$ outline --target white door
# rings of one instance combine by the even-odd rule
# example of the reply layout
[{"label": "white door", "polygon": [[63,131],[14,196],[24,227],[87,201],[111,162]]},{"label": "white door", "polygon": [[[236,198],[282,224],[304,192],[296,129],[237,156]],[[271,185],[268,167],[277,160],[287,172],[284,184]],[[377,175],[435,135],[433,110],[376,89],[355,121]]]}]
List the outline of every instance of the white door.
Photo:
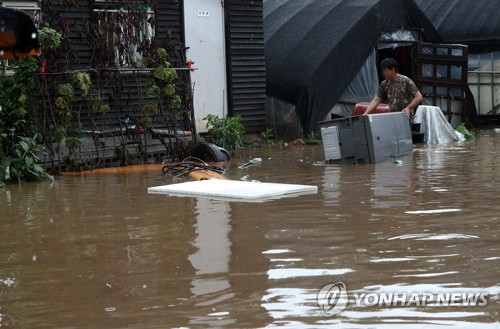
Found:
[{"label": "white door", "polygon": [[227,112],[227,96],[225,48],[224,9],[221,0],[184,0],[185,31],[186,47],[188,47],[186,58],[194,61],[194,67],[199,69],[191,73],[191,81],[194,88],[194,93],[193,98],[195,119],[197,132],[206,132],[206,121],[202,120],[209,114],[213,114],[223,117]]}]

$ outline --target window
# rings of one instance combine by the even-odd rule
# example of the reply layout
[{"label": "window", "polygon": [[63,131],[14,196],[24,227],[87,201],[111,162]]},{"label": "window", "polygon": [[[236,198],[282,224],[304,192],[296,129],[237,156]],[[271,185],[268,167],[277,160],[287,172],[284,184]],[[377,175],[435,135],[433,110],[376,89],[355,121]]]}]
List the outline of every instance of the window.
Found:
[{"label": "window", "polygon": [[135,67],[139,66],[142,59],[143,47],[150,43],[154,35],[154,13],[149,6],[133,3],[120,2],[117,6],[117,2],[103,1],[94,1],[94,11],[97,22],[100,35],[103,39],[105,45],[104,49],[111,47],[113,54],[114,64],[119,67]]},{"label": "window", "polygon": [[468,81],[470,89],[473,95],[478,113],[484,115],[500,115],[500,51],[487,53],[475,54],[469,54],[469,62]]},{"label": "window", "polygon": [[39,1],[0,1],[0,5],[7,8],[22,10],[26,12],[31,15],[34,19],[36,24],[38,24],[39,23],[40,5]]}]

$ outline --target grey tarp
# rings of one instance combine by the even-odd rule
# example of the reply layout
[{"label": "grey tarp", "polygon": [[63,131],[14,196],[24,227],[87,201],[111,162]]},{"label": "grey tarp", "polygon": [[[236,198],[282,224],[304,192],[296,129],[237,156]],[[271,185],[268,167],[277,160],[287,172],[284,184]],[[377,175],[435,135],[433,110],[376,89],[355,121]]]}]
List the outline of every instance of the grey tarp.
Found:
[{"label": "grey tarp", "polygon": [[317,128],[317,123],[322,120],[341,96],[346,88],[357,74],[376,45],[381,33],[402,28],[422,28],[427,41],[440,42],[441,40],[434,27],[412,0],[264,0],[265,41],[268,95],[275,97],[295,105],[298,116],[306,133]]}]

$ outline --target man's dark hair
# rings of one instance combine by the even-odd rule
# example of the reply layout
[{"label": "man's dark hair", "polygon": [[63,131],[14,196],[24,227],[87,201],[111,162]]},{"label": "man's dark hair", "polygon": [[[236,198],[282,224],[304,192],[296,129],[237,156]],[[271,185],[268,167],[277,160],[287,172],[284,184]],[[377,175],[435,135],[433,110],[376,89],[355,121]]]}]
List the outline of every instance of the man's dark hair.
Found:
[{"label": "man's dark hair", "polygon": [[397,73],[399,70],[398,62],[393,58],[385,58],[385,59],[381,61],[380,65],[381,69],[394,69]]}]

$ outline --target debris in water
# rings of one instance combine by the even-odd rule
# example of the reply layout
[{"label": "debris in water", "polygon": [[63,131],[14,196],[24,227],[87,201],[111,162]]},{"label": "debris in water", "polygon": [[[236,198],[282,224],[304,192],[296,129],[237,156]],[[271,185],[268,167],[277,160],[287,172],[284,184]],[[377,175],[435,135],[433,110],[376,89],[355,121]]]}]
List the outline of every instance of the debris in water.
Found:
[{"label": "debris in water", "polygon": [[238,167],[240,169],[247,167],[254,164],[258,164],[262,163],[262,158],[253,158],[251,159],[246,163]]},{"label": "debris in water", "polygon": [[[246,175],[240,178],[241,181],[254,182],[261,182],[258,180],[252,179],[250,175]],[[267,183],[269,180],[268,178],[268,180]]]},{"label": "debris in water", "polygon": [[8,278],[4,280],[1,280],[0,278],[0,282],[9,287],[10,287],[16,284],[15,279]]},{"label": "debris in water", "polygon": [[295,251],[288,249],[270,249],[272,250],[267,250],[262,252],[262,254],[279,254],[293,252]]},{"label": "debris in water", "polygon": [[217,312],[209,313],[208,316],[215,316],[219,317],[228,315],[231,313],[227,312],[221,311],[223,312]]},{"label": "debris in water", "polygon": [[435,209],[431,210],[425,210],[411,211],[407,211],[404,213],[409,214],[433,214],[442,213],[455,212],[459,212],[462,210],[460,209]]},{"label": "debris in water", "polygon": [[293,141],[290,144],[293,146],[303,146],[307,143],[303,142],[305,141],[301,139],[297,139]]},{"label": "debris in water", "polygon": [[250,175],[246,175],[242,177],[239,179],[242,181],[251,181],[251,177]]}]

